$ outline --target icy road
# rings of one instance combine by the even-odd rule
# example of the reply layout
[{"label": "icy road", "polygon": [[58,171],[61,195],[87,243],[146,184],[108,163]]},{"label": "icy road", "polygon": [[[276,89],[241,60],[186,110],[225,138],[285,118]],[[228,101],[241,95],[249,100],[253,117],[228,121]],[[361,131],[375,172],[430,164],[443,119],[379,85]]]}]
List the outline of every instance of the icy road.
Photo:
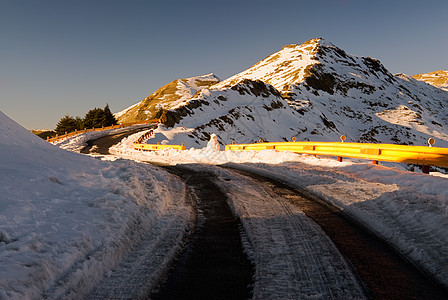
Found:
[{"label": "icy road", "polygon": [[[250,172],[243,166],[228,164],[226,168],[200,164],[187,164],[180,166],[164,167],[168,171],[183,180],[187,188],[179,193],[184,193],[191,210],[191,225],[184,231],[168,223],[164,236],[158,238],[159,244],[154,245],[154,237],[150,234],[111,271],[100,282],[91,292],[89,298],[143,298],[147,296],[157,299],[177,298],[230,299],[244,299],[252,297],[256,299],[340,299],[387,298],[446,299],[447,295],[443,289],[435,284],[384,242],[342,213],[340,209],[330,206],[308,192],[291,187],[277,180]],[[161,275],[154,260],[169,259],[170,270]],[[91,149],[104,149],[103,144],[108,142],[109,137],[96,140],[98,146]],[[182,239],[181,247],[173,244]],[[163,278],[155,283],[153,278]],[[173,255],[165,255],[171,251]]]}]

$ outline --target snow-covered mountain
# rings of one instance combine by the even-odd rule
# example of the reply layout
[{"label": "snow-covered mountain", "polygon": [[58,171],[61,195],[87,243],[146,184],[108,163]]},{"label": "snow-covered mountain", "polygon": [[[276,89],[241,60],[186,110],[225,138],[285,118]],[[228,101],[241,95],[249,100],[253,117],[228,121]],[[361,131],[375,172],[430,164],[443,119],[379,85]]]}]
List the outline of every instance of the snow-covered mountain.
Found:
[{"label": "snow-covered mountain", "polygon": [[411,77],[415,78],[415,79],[423,81],[427,83],[445,90],[448,91],[448,70],[438,70],[440,71],[436,71],[428,73],[418,74]]},{"label": "snow-covered mountain", "polygon": [[234,141],[238,143],[254,142],[260,139],[267,141],[284,141],[295,137],[299,140],[328,141],[339,141],[340,134],[347,136],[347,141],[423,145],[431,137],[436,138],[436,146],[448,146],[448,92],[432,86],[403,74],[391,74],[377,59],[352,55],[322,38],[310,40],[300,45],[289,45],[259,62],[252,67],[223,81],[198,91],[193,97],[178,97],[162,115],[161,121],[164,126],[157,131],[162,133],[149,142],[176,143],[184,142],[187,147],[205,145],[209,136],[214,132],[219,138],[220,143],[225,144]]},{"label": "snow-covered mountain", "polygon": [[115,116],[120,123],[130,123],[149,120],[155,118],[158,111],[162,109],[169,109],[176,106],[178,104],[193,97],[197,92],[204,88],[206,88],[220,81],[214,74],[206,74],[208,75],[198,76],[182,79],[177,79],[162,87],[152,94],[143,100],[115,114]]}]

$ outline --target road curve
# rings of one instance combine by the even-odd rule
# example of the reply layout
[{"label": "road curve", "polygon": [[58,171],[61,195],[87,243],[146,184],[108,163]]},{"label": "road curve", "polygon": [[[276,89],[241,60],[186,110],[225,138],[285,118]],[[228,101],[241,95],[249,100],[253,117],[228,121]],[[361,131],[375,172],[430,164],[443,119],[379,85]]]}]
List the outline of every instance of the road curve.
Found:
[{"label": "road curve", "polygon": [[113,134],[96,139],[88,141],[87,146],[83,148],[80,152],[83,154],[94,154],[109,155],[109,148],[114,145],[119,143],[122,139],[140,131],[146,130],[155,126],[156,125],[150,125],[146,127],[133,128],[119,133]]}]

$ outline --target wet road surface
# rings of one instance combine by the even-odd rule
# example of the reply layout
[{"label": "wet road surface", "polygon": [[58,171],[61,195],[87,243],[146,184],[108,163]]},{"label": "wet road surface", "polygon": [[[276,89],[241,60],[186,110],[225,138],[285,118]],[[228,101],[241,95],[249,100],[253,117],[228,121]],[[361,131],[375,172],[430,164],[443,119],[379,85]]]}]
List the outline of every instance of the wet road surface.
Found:
[{"label": "wet road surface", "polygon": [[350,220],[335,208],[329,206],[319,199],[303,191],[299,191],[277,180],[242,171],[237,172],[243,175],[248,176],[270,187],[278,196],[286,199],[298,207],[310,218],[320,226],[335,244],[338,249],[348,260],[353,266],[366,287],[368,297],[374,299],[448,299],[448,292],[434,282],[396,252],[386,243],[375,236],[354,221]]},{"label": "wet road surface", "polygon": [[182,167],[165,167],[168,171],[181,177],[192,190],[196,196],[198,212],[198,222],[190,242],[177,263],[173,268],[159,291],[152,294],[149,299],[246,299],[251,298],[251,286],[254,270],[242,248],[240,233],[241,228],[239,220],[233,215],[226,201],[226,197],[210,179],[213,175],[193,171]]}]

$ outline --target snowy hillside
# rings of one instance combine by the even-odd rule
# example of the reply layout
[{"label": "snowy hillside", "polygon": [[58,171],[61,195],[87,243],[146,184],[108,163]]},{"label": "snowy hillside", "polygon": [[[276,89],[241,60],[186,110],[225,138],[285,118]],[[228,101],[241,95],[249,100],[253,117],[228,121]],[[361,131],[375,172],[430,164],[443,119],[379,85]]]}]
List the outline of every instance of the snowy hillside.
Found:
[{"label": "snowy hillside", "polygon": [[140,102],[133,105],[114,115],[120,123],[129,123],[154,119],[157,113],[161,109],[168,109],[177,105],[183,101],[187,100],[193,97],[197,92],[220,81],[213,73],[201,76],[197,76],[184,79],[177,79],[162,87],[152,94]]},{"label": "snowy hillside", "polygon": [[196,97],[174,109],[168,111],[162,115],[161,122],[165,125],[156,130],[155,136],[150,139],[149,143],[159,142],[164,143],[178,143],[183,142],[188,147],[198,147],[206,144],[212,133],[216,133],[221,144],[235,142],[256,142],[261,138],[268,140],[287,140],[297,132],[296,126],[300,114],[289,107],[275,88],[260,81],[245,80],[229,88],[221,89],[212,88],[204,90]]},{"label": "snowy hillside", "polygon": [[299,45],[289,45],[258,63],[249,69],[199,92],[193,98],[180,101],[161,117],[165,128],[161,128],[159,138],[152,140],[167,143],[174,143],[184,142],[187,146],[204,145],[211,133],[217,134],[222,144],[234,142],[241,143],[262,140],[275,141],[283,141],[294,136],[299,140],[328,141],[339,141],[339,135],[346,135],[349,141],[421,145],[425,145],[429,137],[435,137],[437,146],[448,146],[448,92],[416,80],[409,76],[402,74],[393,75],[376,59],[351,55],[323,39],[314,39]]},{"label": "snowy hillside", "polygon": [[[16,123],[0,111],[0,299],[39,299],[46,295],[47,299],[80,298],[92,287],[105,271],[114,266],[126,252],[142,239],[146,231],[162,237],[169,227],[179,227],[181,233],[190,216],[178,191],[183,188],[183,184],[155,167],[122,161],[103,161],[64,150],[44,141]],[[171,243],[168,248],[175,250]],[[156,266],[163,269],[163,265]]]},{"label": "snowy hillside", "polygon": [[415,79],[423,81],[427,83],[445,90],[448,91],[448,70],[438,70],[440,71],[436,71],[428,73],[418,74],[411,77],[415,78]]}]

